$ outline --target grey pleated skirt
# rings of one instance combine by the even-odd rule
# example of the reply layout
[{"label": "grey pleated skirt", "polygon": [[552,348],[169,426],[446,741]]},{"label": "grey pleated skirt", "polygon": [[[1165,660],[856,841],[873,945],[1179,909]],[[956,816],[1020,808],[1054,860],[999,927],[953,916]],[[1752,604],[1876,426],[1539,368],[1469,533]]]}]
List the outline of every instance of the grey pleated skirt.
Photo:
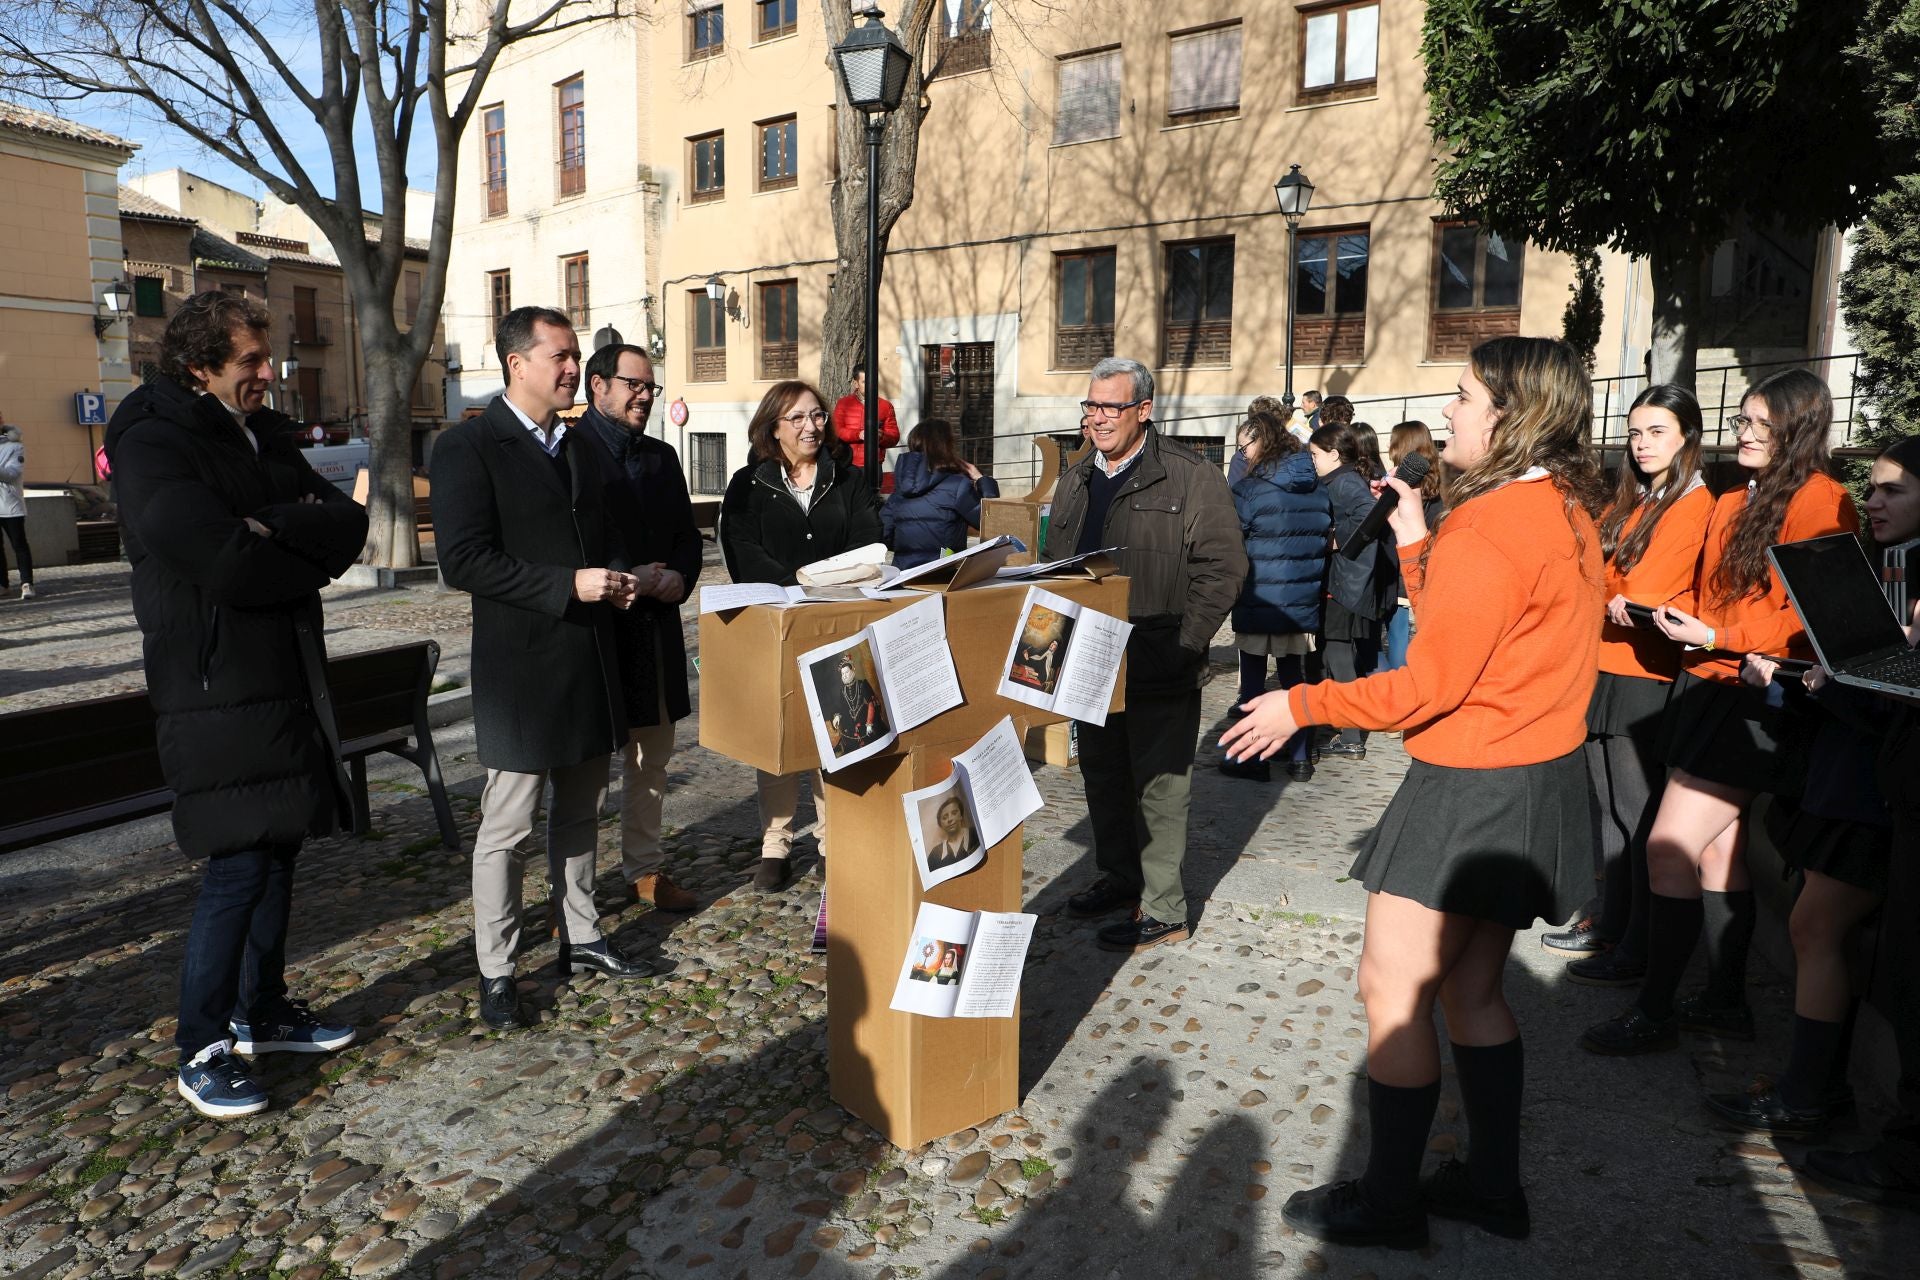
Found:
[{"label": "grey pleated skirt", "polygon": [[1539,919],[1558,925],[1570,918],[1593,893],[1593,823],[1588,768],[1579,749],[1548,762],[1492,769],[1452,768],[1415,760],[1349,873],[1368,889],[1410,899],[1435,910],[1492,921],[1521,931]]}]

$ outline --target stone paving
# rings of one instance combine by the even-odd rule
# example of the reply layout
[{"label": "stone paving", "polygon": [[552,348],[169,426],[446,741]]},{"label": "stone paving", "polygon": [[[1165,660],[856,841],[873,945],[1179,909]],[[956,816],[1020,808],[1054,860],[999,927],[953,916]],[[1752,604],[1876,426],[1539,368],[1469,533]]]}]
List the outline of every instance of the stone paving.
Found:
[{"label": "stone paving", "polygon": [[[1058,913],[1066,893],[1091,873],[1077,775],[1038,769],[1047,807],[1027,827],[1028,908],[1040,913],[1023,1003],[1021,1108],[915,1151],[896,1150],[830,1100],[825,1071],[825,966],[806,950],[820,878],[807,841],[794,887],[768,898],[745,889],[756,856],[751,771],[698,749],[684,724],[668,806],[670,871],[709,904],[693,917],[667,918],[620,905],[616,829],[602,829],[602,904],[621,944],[671,967],[652,981],[553,980],[538,877],[521,986],[541,1018],[536,1029],[498,1036],[477,1025],[466,859],[439,848],[429,807],[403,762],[376,766],[375,831],[313,843],[302,856],[290,957],[296,993],[361,1028],[361,1043],[336,1055],[258,1059],[274,1109],[234,1124],[201,1121],[173,1094],[173,985],[198,874],[151,821],[0,859],[0,1266],[15,1276],[538,1277],[971,1277],[1538,1276],[1569,1265],[1599,1276],[1910,1276],[1920,1223],[1800,1181],[1774,1143],[1713,1128],[1696,1099],[1784,1061],[1787,987],[1756,961],[1757,1046],[1691,1040],[1685,1052],[1620,1062],[1586,1056],[1572,1037],[1623,997],[1567,985],[1531,935],[1517,941],[1509,987],[1528,1039],[1526,1159],[1536,1232],[1518,1243],[1437,1221],[1429,1248],[1404,1254],[1326,1247],[1288,1232],[1278,1209],[1291,1190],[1355,1171],[1364,1160],[1364,1020],[1353,988],[1365,896],[1343,870],[1405,764],[1397,743],[1377,736],[1364,763],[1327,762],[1311,784],[1262,787],[1218,776],[1208,747],[1196,780],[1189,892],[1206,907],[1195,941],[1128,959],[1095,950],[1092,924]],[[91,692],[114,679],[110,570],[50,570],[49,614],[64,597],[102,636],[61,634],[25,644],[11,605],[0,617],[0,692],[17,699],[63,688],[41,675],[71,662]],[[329,599],[335,645],[416,621],[429,634],[458,628],[465,602],[420,590]],[[475,826],[479,773],[466,723],[439,734],[463,833]],[[1449,1081],[1432,1149],[1453,1151],[1465,1133]],[[1216,723],[1230,691],[1216,680],[1207,706]]]}]

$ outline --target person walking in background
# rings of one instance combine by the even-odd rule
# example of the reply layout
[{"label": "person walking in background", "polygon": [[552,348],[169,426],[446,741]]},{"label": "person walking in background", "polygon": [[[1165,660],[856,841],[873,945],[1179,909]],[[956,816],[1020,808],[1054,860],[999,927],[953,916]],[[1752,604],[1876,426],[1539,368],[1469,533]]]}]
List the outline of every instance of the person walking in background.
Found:
[{"label": "person walking in background", "polygon": [[[1322,397],[1318,390],[1309,389],[1302,393],[1299,410],[1305,420],[1302,424],[1309,435],[1320,425],[1320,413],[1322,405]],[[1294,424],[1290,422],[1288,429],[1292,430]]]},{"label": "person walking in background", "polygon": [[[26,532],[24,489],[25,449],[19,427],[6,424],[0,416],[0,531],[11,546],[13,557],[21,579],[20,600],[35,599],[33,564]],[[0,592],[10,590],[4,549],[0,549]]]},{"label": "person walking in background", "polygon": [[[1395,425],[1390,434],[1388,464],[1390,470],[1396,470],[1408,455],[1418,453],[1425,457],[1429,465],[1420,487],[1422,507],[1429,527],[1437,526],[1442,506],[1443,468],[1430,431],[1422,421],[1414,420]],[[1393,670],[1405,664],[1406,651],[1412,637],[1412,616],[1402,580],[1396,571],[1395,606],[1384,623],[1381,656],[1375,670]]]},{"label": "person walking in background", "polygon": [[668,766],[674,747],[674,724],[691,714],[686,648],[679,607],[692,591],[701,570],[702,546],[679,456],[669,443],[646,436],[647,422],[660,391],[649,354],[634,345],[613,344],[597,350],[584,367],[590,405],[581,420],[583,432],[605,450],[610,468],[604,502],[636,580],[633,605],[614,614],[627,734],[622,745],[622,876],[637,900],[667,912],[692,912],[699,901],[662,871],[661,825]]},{"label": "person walking in background", "polygon": [[[1230,718],[1238,718],[1239,708],[1265,692],[1268,663],[1272,662],[1279,688],[1289,689],[1303,680],[1303,657],[1313,651],[1320,628],[1332,521],[1331,503],[1308,454],[1274,414],[1254,413],[1240,430],[1240,447],[1230,465],[1229,480],[1249,564],[1246,582],[1231,614],[1239,658],[1239,686]],[[1291,738],[1281,751],[1290,779],[1307,782],[1314,774],[1309,730]],[[1260,781],[1270,779],[1267,761],[1221,761],[1219,771],[1231,777]]]},{"label": "person walking in background", "polygon": [[[1520,1175],[1523,1054],[1518,1026],[1503,993],[1503,974],[1515,931],[1568,917],[1583,897],[1593,831],[1581,745],[1594,676],[1603,604],[1600,541],[1594,518],[1607,496],[1599,461],[1586,443],[1593,403],[1590,380],[1578,353],[1559,341],[1507,336],[1476,346],[1447,407],[1457,471],[1450,508],[1429,532],[1420,494],[1395,478],[1392,530],[1426,638],[1405,667],[1354,683],[1320,683],[1262,696],[1220,740],[1235,758],[1269,757],[1302,726],[1323,723],[1402,728],[1413,763],[1350,872],[1369,891],[1359,981],[1367,1017],[1366,1088],[1371,1131],[1364,1173],[1294,1194],[1283,1208],[1284,1221],[1302,1234],[1337,1243],[1417,1248],[1428,1243],[1428,1214],[1457,1219],[1510,1239],[1530,1234],[1530,1211]],[[1433,1015],[1440,1003],[1468,1129],[1467,1160],[1448,1158],[1423,1183],[1419,1172],[1440,1095],[1440,1050]]]},{"label": "person walking in background", "polygon": [[632,605],[637,583],[628,571],[605,501],[616,474],[602,447],[558,418],[573,403],[581,372],[577,337],[565,312],[530,305],[509,312],[497,322],[495,348],[508,383],[482,414],[449,428],[434,445],[432,480],[441,572],[449,586],[473,595],[472,687],[477,754],[487,773],[471,864],[475,947],[481,982],[479,1016],[500,1030],[526,1024],[515,987],[515,955],[521,938],[525,847],[550,782],[546,855],[553,886],[549,912],[560,929],[559,973],[565,978],[575,962],[621,979],[651,976],[652,966],[626,956],[601,934],[594,899],[599,814],[608,790],[610,757],[628,736],[613,614]]},{"label": "person walking in background", "polygon": [[1634,626],[1628,603],[1659,608],[1690,589],[1714,503],[1700,472],[1704,424],[1696,398],[1683,387],[1658,383],[1639,394],[1629,409],[1626,446],[1611,504],[1601,522],[1602,548],[1607,560],[1608,619],[1602,630],[1598,679],[1588,717],[1587,755],[1599,825],[1596,872],[1600,894],[1567,930],[1542,935],[1543,946],[1582,956],[1568,965],[1567,978],[1586,985],[1623,986],[1636,982],[1645,969],[1648,892],[1645,841],[1666,779],[1657,741],[1672,681],[1679,668],[1679,650],[1658,631]]},{"label": "person walking in background", "polygon": [[[829,423],[816,388],[797,380],[777,383],[767,390],[747,427],[752,459],[732,476],[722,499],[717,538],[732,581],[794,585],[800,567],[882,539],[878,501],[859,466],[841,462],[825,447]],[[778,892],[789,883],[794,817],[799,795],[799,776],[756,772],[762,853],[752,883],[762,893]],[[823,783],[817,769],[813,776],[813,790],[824,836],[826,818]]]},{"label": "person walking in background", "polygon": [[[865,399],[867,371],[863,362],[853,366],[849,393],[840,398],[833,409],[832,426],[834,436],[850,453],[852,466],[858,470],[864,470],[866,459]],[[900,431],[894,407],[883,395],[876,398],[879,420],[879,443],[882,453],[900,443]],[[891,475],[882,475],[881,493],[889,491],[893,485]]]},{"label": "person walking in background", "polygon": [[1318,410],[1312,416],[1314,430],[1329,426],[1342,426],[1350,424],[1354,421],[1355,413],[1354,406],[1348,398],[1342,395],[1331,395],[1320,401]]},{"label": "person walking in background", "polygon": [[[1329,679],[1349,683],[1372,670],[1377,654],[1381,622],[1389,613],[1398,593],[1398,576],[1386,562],[1384,545],[1378,541],[1352,560],[1337,550],[1354,535],[1375,503],[1358,440],[1349,423],[1323,425],[1310,437],[1309,452],[1332,506],[1335,555],[1330,556],[1327,595],[1322,631],[1323,655]],[[1363,728],[1343,727],[1336,738],[1320,750],[1322,755],[1358,760],[1365,758],[1367,736]],[[1335,407],[1331,398],[1323,407],[1323,414]]]},{"label": "person walking in background", "polygon": [[1099,877],[1068,900],[1069,911],[1087,918],[1140,907],[1130,918],[1101,929],[1098,944],[1107,950],[1134,951],[1192,936],[1183,878],[1191,781],[1211,639],[1241,591],[1248,565],[1229,491],[1219,468],[1151,427],[1154,376],[1135,360],[1109,356],[1093,366],[1083,411],[1092,416],[1092,450],[1059,478],[1042,556],[1051,560],[1111,548],[1120,570],[1131,578],[1128,603],[1133,628],[1127,644],[1125,709],[1101,725],[1079,722],[1080,761]]},{"label": "person walking in background", "polygon": [[[1745,991],[1746,962],[1757,911],[1743,857],[1747,808],[1760,792],[1795,798],[1804,783],[1803,718],[1777,705],[1767,690],[1741,683],[1742,655],[1810,657],[1803,626],[1765,555],[1767,547],[1860,528],[1853,500],[1831,472],[1827,440],[1833,421],[1831,396],[1823,382],[1803,368],[1773,374],[1749,390],[1732,425],[1738,443],[1737,462],[1752,478],[1715,502],[1691,592],[1653,614],[1661,634],[1687,648],[1660,731],[1668,778],[1647,843],[1650,889],[1648,966],[1637,1001],[1617,1016],[1586,1029],[1580,1042],[1593,1053],[1624,1055],[1675,1048],[1680,1029],[1751,1039],[1753,1026]],[[1703,932],[1708,946],[1708,983],[1704,990],[1676,1000],[1678,987]]]},{"label": "person walking in background", "polygon": [[161,371],[120,402],[105,436],[120,492],[119,517],[129,561],[162,776],[173,792],[172,825],[180,852],[206,864],[180,967],[177,1090],[197,1113],[218,1118],[256,1114],[269,1099],[234,1054],[330,1051],[353,1041],[355,1028],[322,1020],[288,993],[285,966],[295,861],[304,839],[352,825],[328,690],[320,590],[352,565],[366,542],[367,512],[314,472],[292,441],[293,421],[264,406],[273,371],[267,310],[255,300],[210,290],[185,299],[168,321],[161,343]]},{"label": "person walking in background", "polygon": [[944,552],[964,549],[969,527],[978,528],[982,499],[999,497],[998,483],[958,456],[949,423],[936,419],[921,422],[908,437],[908,451],[897,460],[893,474],[894,488],[880,512],[884,538],[894,555],[894,565],[904,570],[938,559]]}]

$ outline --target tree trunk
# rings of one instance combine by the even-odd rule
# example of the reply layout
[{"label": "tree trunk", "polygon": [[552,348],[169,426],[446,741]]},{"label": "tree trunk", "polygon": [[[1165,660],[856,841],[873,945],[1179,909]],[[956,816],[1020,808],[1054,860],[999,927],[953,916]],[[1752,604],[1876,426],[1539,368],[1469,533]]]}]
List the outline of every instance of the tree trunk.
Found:
[{"label": "tree trunk", "polygon": [[1700,300],[1700,263],[1693,254],[1669,248],[1657,251],[1650,256],[1650,276],[1652,296],[1651,382],[1674,383],[1694,391],[1698,338],[1693,323]]},{"label": "tree trunk", "polygon": [[412,469],[410,391],[419,366],[406,350],[406,338],[395,331],[389,335],[373,333],[363,318],[361,325],[370,437],[369,536],[364,558],[370,564],[397,569],[417,566],[420,562],[415,516]]}]

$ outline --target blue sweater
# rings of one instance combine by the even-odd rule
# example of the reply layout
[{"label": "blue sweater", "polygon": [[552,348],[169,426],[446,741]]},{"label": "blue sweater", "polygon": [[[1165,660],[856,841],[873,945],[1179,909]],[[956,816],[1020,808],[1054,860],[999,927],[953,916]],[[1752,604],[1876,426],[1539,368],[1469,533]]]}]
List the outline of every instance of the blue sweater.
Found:
[{"label": "blue sweater", "polygon": [[1309,453],[1302,449],[1268,465],[1257,465],[1234,480],[1232,491],[1251,568],[1231,619],[1236,632],[1252,635],[1318,632],[1329,556],[1328,541],[1333,522],[1330,499],[1315,473]]},{"label": "blue sweater", "polygon": [[884,537],[898,568],[909,569],[938,558],[944,550],[963,549],[969,525],[978,527],[981,499],[999,496],[997,482],[983,475],[977,485],[963,472],[929,471],[924,454],[910,451],[898,458],[894,468],[894,487],[881,512]]}]

